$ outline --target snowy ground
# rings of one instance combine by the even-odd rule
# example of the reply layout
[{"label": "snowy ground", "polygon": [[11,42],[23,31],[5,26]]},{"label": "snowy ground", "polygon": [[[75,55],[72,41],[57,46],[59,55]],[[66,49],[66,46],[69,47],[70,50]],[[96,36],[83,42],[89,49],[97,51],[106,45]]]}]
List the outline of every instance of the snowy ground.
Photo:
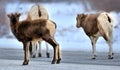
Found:
[{"label": "snowy ground", "polygon": [[120,58],[119,60],[120,56],[119,53],[116,53],[114,56],[116,57],[112,60],[106,59],[108,58],[106,53],[99,53],[99,54],[96,60],[91,60],[90,54],[87,54],[90,52],[76,51],[62,51],[63,55],[62,54],[62,59],[60,64],[51,64],[52,56],[52,51],[50,51],[51,55],[50,54],[50,58],[46,58],[45,53],[45,51],[42,51],[43,54],[41,58],[30,58],[30,60],[29,65],[25,66],[22,66],[23,58],[23,50],[21,49],[11,49],[3,48],[5,49],[0,49],[0,70],[41,70],[39,69],[44,70],[76,70],[74,69],[79,70],[114,70],[112,69],[119,70],[120,68]]},{"label": "snowy ground", "polygon": [[[119,70],[120,68],[119,66],[112,66],[98,65],[83,64],[76,64],[68,63],[64,63],[53,65],[50,64],[46,62],[42,62],[42,60],[40,63],[35,61],[35,62],[32,61],[31,63],[33,64],[26,66],[19,65],[21,62],[21,60],[18,61],[14,60],[3,60],[1,61],[0,59],[0,62],[4,62],[3,65],[2,66],[0,69],[1,70],[76,70],[74,69],[79,70],[111,70],[116,69],[114,70]],[[8,63],[6,64],[4,64],[4,63]]]}]

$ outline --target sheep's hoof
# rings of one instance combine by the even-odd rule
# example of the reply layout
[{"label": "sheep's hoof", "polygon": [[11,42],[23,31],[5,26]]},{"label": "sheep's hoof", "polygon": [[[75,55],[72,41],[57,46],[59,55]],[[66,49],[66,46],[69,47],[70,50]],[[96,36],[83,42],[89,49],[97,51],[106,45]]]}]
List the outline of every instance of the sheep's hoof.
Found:
[{"label": "sheep's hoof", "polygon": [[40,52],[38,56],[41,57],[42,57],[41,53]]},{"label": "sheep's hoof", "polygon": [[22,65],[28,65],[29,61],[28,59],[28,61],[24,61]]},{"label": "sheep's hoof", "polygon": [[114,57],[109,55],[108,59],[113,59]]},{"label": "sheep's hoof", "polygon": [[92,59],[96,59],[97,55],[93,55]]},{"label": "sheep's hoof", "polygon": [[57,61],[52,61],[51,65],[52,64],[55,64],[56,62]]},{"label": "sheep's hoof", "polygon": [[91,59],[95,60],[97,58],[94,57]]},{"label": "sheep's hoof", "polygon": [[62,58],[58,59],[56,63],[59,64],[61,60],[61,59]]},{"label": "sheep's hoof", "polygon": [[46,53],[48,59],[49,57],[50,59],[50,53]]},{"label": "sheep's hoof", "polygon": [[61,58],[57,59],[59,60],[53,60],[51,64],[59,64],[61,60]]},{"label": "sheep's hoof", "polygon": [[57,60],[53,60],[51,64],[56,64]]},{"label": "sheep's hoof", "polygon": [[111,54],[114,55],[114,53]]},{"label": "sheep's hoof", "polygon": [[36,55],[33,55],[32,58],[36,58]]}]

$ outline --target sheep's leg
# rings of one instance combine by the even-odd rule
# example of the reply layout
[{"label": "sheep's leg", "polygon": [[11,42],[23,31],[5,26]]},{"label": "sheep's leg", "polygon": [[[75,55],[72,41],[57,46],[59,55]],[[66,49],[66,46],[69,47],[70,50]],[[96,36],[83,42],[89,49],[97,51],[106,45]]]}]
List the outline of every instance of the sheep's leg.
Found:
[{"label": "sheep's leg", "polygon": [[[48,45],[47,41],[46,44],[46,55],[48,59],[50,56]],[[39,57],[42,57],[41,45],[41,41],[39,41]]]},{"label": "sheep's leg", "polygon": [[112,50],[113,52],[112,43],[111,41],[107,41],[107,42],[109,46],[109,53],[108,57],[109,55],[108,59],[113,59],[113,54]]},{"label": "sheep's leg", "polygon": [[[61,60],[61,51],[58,43],[58,59],[56,63],[59,64]],[[57,43],[54,38],[53,37],[54,42],[56,42]]]},{"label": "sheep's leg", "polygon": [[[61,51],[58,43],[58,57],[57,64],[59,64],[61,60]],[[57,43],[55,40],[54,41]]]},{"label": "sheep's leg", "polygon": [[53,37],[53,41],[57,44],[58,48],[57,51],[58,49],[57,55],[58,53],[58,59],[56,63],[59,64],[61,60],[61,51],[59,45],[55,40]]},{"label": "sheep's leg", "polygon": [[35,47],[35,57],[37,57],[39,52],[39,44],[37,40]]},{"label": "sheep's leg", "polygon": [[23,43],[24,47],[24,60],[23,65],[28,65],[29,61],[29,44],[31,43],[27,42],[25,42]]},{"label": "sheep's leg", "polygon": [[37,41],[32,41],[32,50],[31,57],[34,58],[37,56]]},{"label": "sheep's leg", "polygon": [[55,41],[55,40],[48,35],[46,36],[44,36],[43,39],[44,40],[46,41],[53,46],[54,52],[54,56],[52,62],[52,64],[54,64],[58,62],[60,63],[61,57],[58,57],[59,53],[58,49],[59,51],[59,46]]},{"label": "sheep's leg", "polygon": [[109,37],[107,33],[107,38],[104,37],[104,38],[108,44],[109,48],[109,52],[108,59],[113,59],[114,57],[113,58],[113,54],[112,41],[112,32],[110,35],[109,33]]},{"label": "sheep's leg", "polygon": [[55,64],[58,60],[58,47],[59,47],[57,43],[52,39],[50,38],[47,42],[51,44],[53,46],[54,52],[54,56],[52,62],[52,64]]},{"label": "sheep's leg", "polygon": [[97,57],[96,52],[96,42],[98,38],[99,37],[92,37],[91,35],[90,40],[91,38],[92,47],[93,53],[92,51],[93,55],[92,59],[96,59],[96,55]]},{"label": "sheep's leg", "polygon": [[30,57],[32,54],[32,42],[31,40],[29,47]]},{"label": "sheep's leg", "polygon": [[41,41],[37,42],[39,43],[39,51],[38,56],[41,57],[42,57],[41,45]]},{"label": "sheep's leg", "polygon": [[48,44],[46,41],[46,54],[47,58],[50,58],[50,54]]},{"label": "sheep's leg", "polygon": [[59,46],[58,49],[58,58],[59,58],[57,62],[57,64],[59,64],[61,60],[61,51]]}]

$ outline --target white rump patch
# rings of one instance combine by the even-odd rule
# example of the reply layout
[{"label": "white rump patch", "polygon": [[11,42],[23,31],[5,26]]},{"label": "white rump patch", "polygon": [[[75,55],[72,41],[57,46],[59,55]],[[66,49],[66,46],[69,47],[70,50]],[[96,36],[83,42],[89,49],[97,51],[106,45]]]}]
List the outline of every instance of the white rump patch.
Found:
[{"label": "white rump patch", "polygon": [[[32,20],[36,19],[40,19],[40,18],[44,19],[48,19],[48,13],[46,9],[41,5],[40,4],[38,8],[38,5],[33,5],[28,13],[28,14],[31,18]],[[38,13],[39,9],[41,13],[41,17],[39,17],[39,11]]]},{"label": "white rump patch", "polygon": [[[113,28],[113,20],[109,13],[105,12],[104,12],[100,14],[97,19],[98,21],[98,25],[99,23],[102,28],[103,31],[104,29],[105,34],[109,33],[109,30],[110,32]],[[111,22],[108,21],[108,16],[111,20]]]}]

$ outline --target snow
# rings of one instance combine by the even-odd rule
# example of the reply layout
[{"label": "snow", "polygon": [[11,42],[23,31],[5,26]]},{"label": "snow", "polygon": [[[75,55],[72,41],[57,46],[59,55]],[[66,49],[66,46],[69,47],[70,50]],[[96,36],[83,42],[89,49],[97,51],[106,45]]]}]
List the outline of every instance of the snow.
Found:
[{"label": "snow", "polygon": [[[85,12],[84,13],[92,12],[94,11],[88,11],[86,12],[84,6],[82,4],[70,3],[72,4],[64,3],[45,3],[43,4],[42,2],[42,5],[44,5],[48,11],[50,15],[50,19],[56,22],[57,24],[57,31],[55,35],[56,40],[57,40],[60,45],[62,50],[66,50],[75,51],[79,50],[84,51],[91,51],[92,49],[90,41],[91,40],[87,37],[82,29],[83,28],[78,29],[75,27],[76,21],[76,15],[77,13],[81,13]],[[11,3],[13,4],[8,4],[6,7],[6,11],[7,13],[18,12],[18,11],[22,13],[21,20],[24,20],[26,17],[27,12],[33,4],[27,3],[19,4],[21,3]],[[118,18],[120,15],[120,13],[116,13],[114,10],[112,13],[111,11],[111,14],[113,17],[115,21],[114,26],[116,26],[118,27],[114,29],[113,36],[113,46],[114,52],[120,53],[119,50],[120,52],[120,47],[118,46],[120,42],[119,39],[120,41],[120,30],[119,32],[120,28],[120,24],[119,26],[120,20],[119,22]],[[1,38],[0,41],[0,48],[21,48],[22,50],[23,46],[22,43],[18,41],[14,38],[10,39],[6,38]],[[100,38],[97,43],[96,45],[97,47],[97,51],[102,52],[107,52],[108,50],[108,46],[104,40],[103,38]],[[44,46],[44,43],[41,45]],[[87,5],[89,5],[88,3]],[[52,48],[51,46],[50,48]],[[90,10],[90,7],[89,8]]]},{"label": "snow", "polygon": [[32,70],[49,70],[47,69],[52,70],[75,70],[73,69],[82,70],[97,70],[95,69],[100,70],[111,70],[116,69],[114,70],[119,70],[120,67],[118,66],[111,66],[99,65],[95,65],[83,64],[79,64],[65,63],[58,64],[52,65],[54,64],[49,64],[48,62],[44,62],[40,61],[42,62],[34,61],[35,62],[31,61],[31,65],[24,66],[18,65],[23,61],[21,60],[17,61],[19,60],[2,60],[3,63],[2,66],[1,70],[29,70],[27,69]]},{"label": "snow", "polygon": [[17,39],[11,39],[5,38],[1,38],[0,41],[0,48],[15,48],[19,49],[23,47],[21,46],[23,46],[21,42],[17,41]]}]

